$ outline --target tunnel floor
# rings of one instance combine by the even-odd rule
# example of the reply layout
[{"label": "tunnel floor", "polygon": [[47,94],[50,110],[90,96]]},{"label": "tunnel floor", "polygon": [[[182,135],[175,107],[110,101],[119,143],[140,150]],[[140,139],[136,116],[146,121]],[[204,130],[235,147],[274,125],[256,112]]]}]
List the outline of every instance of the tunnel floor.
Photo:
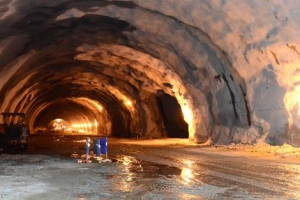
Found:
[{"label": "tunnel floor", "polygon": [[[29,154],[35,154],[58,155],[63,155],[80,154],[85,152],[86,146],[86,139],[90,137],[90,151],[93,151],[93,140],[97,138],[102,138],[106,136],[92,135],[74,135],[70,134],[66,135],[66,134],[63,135],[58,132],[53,134],[36,134],[30,136],[29,147],[26,153]],[[129,145],[163,146],[166,145],[191,145],[193,144],[187,140],[189,139],[175,138],[153,139],[136,138],[132,139],[109,137],[107,137],[108,143],[108,147],[109,151],[117,149],[120,144]]]},{"label": "tunnel floor", "polygon": [[[300,174],[298,158],[300,154],[299,149],[295,148],[289,152],[294,152],[294,160],[284,159],[283,155],[288,156],[287,151],[279,157],[274,154],[266,153],[273,149],[263,146],[252,148],[251,153],[247,146],[242,147],[237,145],[226,146],[200,146],[188,143],[186,139],[136,140],[108,138],[108,157],[112,161],[99,163],[95,160],[91,163],[77,163],[85,151],[85,136],[36,135],[30,139],[30,147],[26,154],[12,153],[1,153],[0,158],[0,199],[28,199],[32,200],[39,199],[160,199],[293,199],[299,198],[300,183],[298,178]],[[259,151],[260,147],[266,149],[258,154],[255,150]],[[284,150],[277,147],[278,152]]]}]

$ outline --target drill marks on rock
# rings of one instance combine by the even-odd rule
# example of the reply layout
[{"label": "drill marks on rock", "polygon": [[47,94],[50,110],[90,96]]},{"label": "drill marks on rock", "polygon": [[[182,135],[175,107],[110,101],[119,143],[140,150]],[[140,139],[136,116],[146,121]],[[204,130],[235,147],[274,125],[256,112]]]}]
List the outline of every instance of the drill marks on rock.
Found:
[{"label": "drill marks on rock", "polygon": [[300,55],[300,54],[295,45],[292,45],[286,44],[287,47],[296,53],[298,54],[296,55]]},{"label": "drill marks on rock", "polygon": [[247,114],[247,119],[249,128],[251,125],[251,114],[249,106],[247,99],[247,95],[245,91],[244,93],[243,87],[240,85],[239,85],[243,95],[244,99],[245,106]]},{"label": "drill marks on rock", "polygon": [[279,60],[277,56],[277,54],[272,51],[270,51],[272,54],[277,64],[280,65]]},{"label": "drill marks on rock", "polygon": [[234,112],[236,119],[238,119],[238,115],[236,107],[236,103],[235,96],[230,86],[226,77],[224,73],[222,73],[222,77],[226,84],[229,90],[231,98],[231,100]]}]

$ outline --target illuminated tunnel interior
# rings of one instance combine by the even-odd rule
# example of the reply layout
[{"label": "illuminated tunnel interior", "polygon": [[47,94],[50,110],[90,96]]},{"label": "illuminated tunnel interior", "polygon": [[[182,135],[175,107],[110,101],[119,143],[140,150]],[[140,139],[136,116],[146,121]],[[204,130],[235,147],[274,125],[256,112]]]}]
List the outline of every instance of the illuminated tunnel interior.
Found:
[{"label": "illuminated tunnel interior", "polygon": [[300,144],[300,137],[295,133],[299,130],[298,109],[300,87],[297,68],[299,57],[297,53],[297,31],[294,27],[297,18],[295,12],[287,13],[285,4],[259,1],[228,2],[218,3],[208,0],[196,2],[191,0],[179,2],[174,0],[158,1],[81,1],[77,0],[37,1],[6,0],[0,2],[0,112],[26,112],[27,123],[33,135],[42,131],[63,131],[75,134],[92,134],[118,137],[133,138],[138,136],[146,138],[188,138],[196,143],[212,142],[217,144],[240,143],[253,143],[263,139],[272,144],[289,143],[295,145]]}]

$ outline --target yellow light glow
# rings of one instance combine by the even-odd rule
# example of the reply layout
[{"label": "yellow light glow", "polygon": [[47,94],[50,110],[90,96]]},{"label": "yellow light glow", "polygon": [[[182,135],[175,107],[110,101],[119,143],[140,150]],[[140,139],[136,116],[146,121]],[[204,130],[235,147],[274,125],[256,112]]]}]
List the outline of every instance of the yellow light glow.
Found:
[{"label": "yellow light glow", "polygon": [[94,124],[96,128],[98,124],[96,121],[92,124],[93,123],[77,123],[71,124],[72,129],[69,131],[74,131],[80,133],[87,133],[92,131],[90,130]]},{"label": "yellow light glow", "polygon": [[126,166],[130,166],[128,165],[132,164],[132,161],[129,157],[125,156],[124,155],[122,162],[123,160],[123,164]]},{"label": "yellow light glow", "polygon": [[181,173],[180,175],[183,180],[185,184],[188,184],[193,181],[194,177],[195,177],[192,169],[194,164],[194,162],[189,160],[182,160],[182,163],[187,166],[183,168],[182,169]]},{"label": "yellow light glow", "polygon": [[58,123],[61,123],[62,121],[62,119],[58,118],[54,120]]},{"label": "yellow light glow", "polygon": [[193,167],[191,166],[195,164],[194,161],[187,160],[183,160],[182,162],[189,167]]},{"label": "yellow light glow", "polygon": [[[179,98],[177,100],[181,107],[181,110],[185,121],[188,125],[189,136],[189,140],[193,141],[194,139],[196,128],[194,118],[195,120],[195,116],[197,116],[193,110],[191,105],[193,105],[194,104],[190,101],[184,98],[181,97],[183,96],[179,96]],[[197,119],[197,121],[198,123],[200,119]]]},{"label": "yellow light glow", "polygon": [[186,105],[186,106],[183,107],[182,110],[184,116],[184,120],[188,123],[192,123],[193,121],[193,113],[190,108]]},{"label": "yellow light glow", "polygon": [[[295,86],[292,91],[287,92],[284,98],[284,103],[286,108],[289,112],[289,121],[291,125],[293,122],[298,120],[300,115],[300,88],[299,86]],[[297,110],[296,114],[294,111],[294,116],[292,110]]]},{"label": "yellow light glow", "polygon": [[133,163],[137,162],[133,157],[127,156],[123,156],[120,161],[121,161],[124,166],[124,171],[126,172],[127,176],[123,178],[125,179],[123,181],[122,188],[125,192],[126,191],[130,190],[132,186],[131,182],[132,182],[134,174],[131,172],[132,166],[133,168]]},{"label": "yellow light glow", "polygon": [[98,126],[98,123],[96,119],[94,119],[94,125],[97,129]]},{"label": "yellow light glow", "polygon": [[125,103],[125,105],[130,106],[132,106],[132,101],[128,100],[126,100]]},{"label": "yellow light glow", "polygon": [[181,172],[181,177],[186,183],[190,183],[194,177],[193,172],[191,169],[187,168],[183,168]]}]

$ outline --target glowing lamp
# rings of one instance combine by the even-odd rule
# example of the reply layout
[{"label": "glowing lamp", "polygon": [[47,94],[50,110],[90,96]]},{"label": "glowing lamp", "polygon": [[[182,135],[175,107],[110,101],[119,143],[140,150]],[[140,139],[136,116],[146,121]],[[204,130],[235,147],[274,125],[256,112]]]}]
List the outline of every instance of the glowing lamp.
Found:
[{"label": "glowing lamp", "polygon": [[126,100],[125,103],[125,105],[130,106],[132,106],[132,102],[130,100]]}]

